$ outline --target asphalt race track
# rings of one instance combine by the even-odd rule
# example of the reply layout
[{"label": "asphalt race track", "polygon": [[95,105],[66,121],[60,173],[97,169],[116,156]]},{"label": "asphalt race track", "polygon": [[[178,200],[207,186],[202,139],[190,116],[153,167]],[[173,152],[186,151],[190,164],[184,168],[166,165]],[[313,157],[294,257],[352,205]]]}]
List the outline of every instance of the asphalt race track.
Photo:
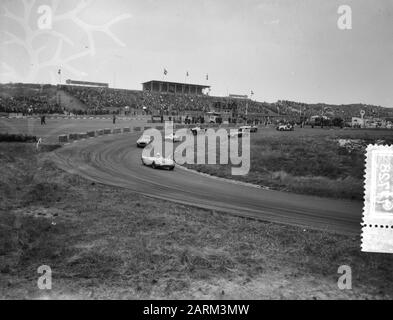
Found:
[{"label": "asphalt race track", "polygon": [[144,195],[242,216],[255,218],[266,221],[300,226],[307,228],[327,230],[339,233],[356,235],[360,234],[360,228],[362,209],[361,202],[338,200],[261,189],[244,185],[231,183],[197,174],[193,172],[177,168],[173,171],[157,170],[142,165],[141,160],[142,149],[136,147],[137,134],[130,134],[105,136],[72,143],[57,150],[53,153],[53,159],[60,168],[79,175],[96,182],[126,188]]}]

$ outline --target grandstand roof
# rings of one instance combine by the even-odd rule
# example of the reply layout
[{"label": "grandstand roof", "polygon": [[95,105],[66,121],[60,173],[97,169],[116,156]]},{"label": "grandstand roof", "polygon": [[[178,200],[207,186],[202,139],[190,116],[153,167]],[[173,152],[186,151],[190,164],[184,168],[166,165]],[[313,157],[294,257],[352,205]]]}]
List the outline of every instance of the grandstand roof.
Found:
[{"label": "grandstand roof", "polygon": [[202,88],[210,88],[210,86],[206,85],[195,84],[189,83],[174,82],[170,81],[156,80],[150,80],[146,82],[141,83],[144,84],[142,85],[153,83],[153,82],[160,83],[182,85],[194,86]]},{"label": "grandstand roof", "polygon": [[204,94],[203,90],[211,87],[210,86],[204,85],[193,84],[185,83],[174,82],[155,80],[150,80],[150,81],[142,83],[143,87],[143,91],[147,91],[165,93],[174,93],[198,95],[202,95]]}]

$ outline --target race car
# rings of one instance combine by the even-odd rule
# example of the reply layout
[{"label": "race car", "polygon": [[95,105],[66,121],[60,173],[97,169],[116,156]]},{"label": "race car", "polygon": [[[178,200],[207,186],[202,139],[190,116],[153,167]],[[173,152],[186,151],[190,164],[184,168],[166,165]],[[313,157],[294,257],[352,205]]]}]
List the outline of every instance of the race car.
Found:
[{"label": "race car", "polygon": [[279,124],[276,128],[276,130],[281,131],[294,131],[294,127],[290,124]]},{"label": "race car", "polygon": [[241,130],[240,127],[238,130],[234,131],[231,130],[228,135],[229,139],[230,138],[238,136],[236,137],[242,137],[244,135],[250,134],[245,130]]},{"label": "race car", "polygon": [[248,126],[242,126],[238,129],[242,131],[249,130],[249,132],[257,132],[258,128],[257,126],[250,126],[246,125]]},{"label": "race car", "polygon": [[205,129],[201,129],[200,127],[195,127],[190,129],[193,134],[193,135],[197,135],[199,133],[205,132]]},{"label": "race car", "polygon": [[165,136],[165,140],[173,141],[174,142],[181,142],[182,138],[181,140],[181,137],[176,135],[172,133],[172,134],[167,135]]},{"label": "race car", "polygon": [[147,146],[147,145],[151,143],[151,136],[147,135],[142,135],[137,141],[137,147],[143,148]]},{"label": "race car", "polygon": [[146,156],[142,155],[141,159],[143,165],[151,166],[153,169],[160,168],[171,170],[174,170],[175,164],[173,160],[169,158],[165,158],[163,157],[158,153],[154,156]]}]

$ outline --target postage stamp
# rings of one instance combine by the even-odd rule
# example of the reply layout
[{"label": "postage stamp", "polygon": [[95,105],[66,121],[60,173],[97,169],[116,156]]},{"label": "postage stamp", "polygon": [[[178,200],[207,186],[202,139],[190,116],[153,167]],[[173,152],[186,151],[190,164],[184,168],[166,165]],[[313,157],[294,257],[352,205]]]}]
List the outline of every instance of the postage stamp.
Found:
[{"label": "postage stamp", "polygon": [[365,185],[364,207],[363,211],[362,244],[362,251],[369,252],[378,252],[393,253],[393,146],[370,145],[367,147],[366,160]]}]

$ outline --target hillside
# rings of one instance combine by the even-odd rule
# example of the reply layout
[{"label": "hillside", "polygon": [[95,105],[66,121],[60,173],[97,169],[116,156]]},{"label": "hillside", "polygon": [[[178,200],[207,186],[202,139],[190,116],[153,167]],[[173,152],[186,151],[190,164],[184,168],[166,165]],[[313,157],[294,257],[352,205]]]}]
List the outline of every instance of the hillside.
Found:
[{"label": "hillside", "polygon": [[360,111],[364,110],[366,116],[385,118],[393,118],[393,109],[375,105],[361,104],[335,105],[322,103],[312,104],[282,100],[272,103],[255,101],[246,99],[240,100],[227,97],[180,95],[146,92],[148,91],[105,88],[73,86],[62,85],[58,86],[48,84],[10,83],[8,84],[0,84],[0,111],[5,111],[10,103],[18,106],[22,103],[11,100],[16,100],[25,102],[32,97],[38,99],[38,103],[57,104],[59,100],[57,96],[61,95],[60,107],[68,111],[84,111],[88,113],[111,111],[117,108],[128,106],[135,109],[149,108],[152,112],[159,111],[170,113],[220,111],[225,111],[233,112],[238,115],[251,114],[260,114],[272,116],[278,115],[288,118],[298,118],[302,116],[308,118],[315,115],[324,115],[331,118],[336,117],[347,119],[356,116],[360,116]]}]

